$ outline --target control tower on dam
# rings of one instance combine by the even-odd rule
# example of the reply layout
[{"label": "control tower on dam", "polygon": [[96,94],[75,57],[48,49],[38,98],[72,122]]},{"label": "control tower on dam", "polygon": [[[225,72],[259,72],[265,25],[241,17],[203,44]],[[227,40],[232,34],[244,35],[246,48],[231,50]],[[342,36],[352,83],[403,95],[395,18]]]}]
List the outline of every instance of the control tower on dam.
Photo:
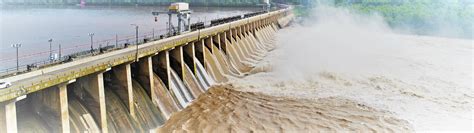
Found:
[{"label": "control tower on dam", "polygon": [[274,48],[275,34],[280,29],[285,27],[291,22],[293,15],[290,8],[283,8],[277,10],[252,13],[214,20],[208,25],[191,25],[189,32],[185,32],[165,38],[159,36],[138,41],[137,43],[107,51],[97,51],[89,56],[51,65],[40,69],[5,77],[1,81],[7,81],[12,84],[7,88],[0,89],[0,132],[12,133],[33,131],[38,132],[145,132],[152,131],[164,123],[175,112],[182,110],[214,84],[228,81],[233,77],[244,77],[266,53]]}]

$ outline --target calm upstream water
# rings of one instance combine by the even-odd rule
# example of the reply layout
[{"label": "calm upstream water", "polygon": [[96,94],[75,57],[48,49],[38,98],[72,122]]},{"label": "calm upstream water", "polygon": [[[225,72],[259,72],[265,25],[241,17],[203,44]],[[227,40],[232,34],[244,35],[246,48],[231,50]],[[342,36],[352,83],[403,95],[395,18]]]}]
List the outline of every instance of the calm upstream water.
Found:
[{"label": "calm upstream water", "polygon": [[[72,6],[51,7],[17,6],[0,6],[0,69],[12,68],[16,66],[16,50],[10,45],[20,43],[23,45],[19,50],[20,60],[20,65],[25,65],[37,61],[47,60],[49,55],[49,39],[53,39],[52,46],[54,51],[59,48],[60,43],[63,55],[81,50],[90,49],[90,40],[89,33],[94,33],[94,41],[109,39],[109,41],[99,42],[95,43],[94,48],[101,46],[115,44],[115,39],[116,35],[120,38],[129,37],[133,38],[135,34],[135,28],[130,24],[135,24],[139,25],[139,32],[141,35],[146,34],[150,34],[154,31],[157,34],[166,28],[167,15],[159,15],[155,23],[155,17],[150,13],[153,11],[165,11],[167,7],[153,6],[88,6],[84,7]],[[209,21],[216,18],[242,14],[259,10],[255,8],[202,7],[201,7],[190,7],[194,11],[191,17],[191,22],[204,21]],[[131,38],[130,42],[135,41]]]}]

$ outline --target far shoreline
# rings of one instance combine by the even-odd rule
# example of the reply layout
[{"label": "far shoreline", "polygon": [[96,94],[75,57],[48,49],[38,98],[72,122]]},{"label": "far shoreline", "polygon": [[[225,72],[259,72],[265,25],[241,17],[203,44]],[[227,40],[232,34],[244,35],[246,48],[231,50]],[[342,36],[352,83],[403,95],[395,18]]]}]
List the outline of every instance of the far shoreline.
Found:
[{"label": "far shoreline", "polygon": [[[119,3],[121,4],[115,3],[114,4],[108,3],[94,3],[84,5],[86,6],[114,6],[118,7],[125,6],[129,7],[130,6],[168,6],[172,3],[175,3],[173,2],[165,2],[161,3],[154,3],[150,4],[146,3],[140,3],[136,4],[130,3]],[[263,7],[263,5],[253,3],[249,4],[210,4],[194,3],[190,3],[188,4],[192,7],[237,7],[235,8],[244,7]],[[42,6],[47,7],[52,6],[50,7],[67,6],[79,6],[80,3],[63,4],[57,3],[59,4],[53,3],[49,4],[49,3],[42,4],[32,3],[0,3],[0,6]]]}]

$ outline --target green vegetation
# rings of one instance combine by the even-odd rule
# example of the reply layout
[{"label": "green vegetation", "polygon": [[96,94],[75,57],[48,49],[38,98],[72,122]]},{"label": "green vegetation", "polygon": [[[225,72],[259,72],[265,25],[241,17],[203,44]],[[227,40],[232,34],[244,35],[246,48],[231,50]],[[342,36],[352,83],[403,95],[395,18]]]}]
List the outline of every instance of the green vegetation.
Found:
[{"label": "green vegetation", "polygon": [[400,27],[410,29],[414,32],[421,34],[431,34],[437,32],[436,34],[443,34],[442,32],[446,32],[445,34],[457,34],[455,37],[472,38],[474,17],[474,1],[464,0],[404,0],[336,0],[335,2],[336,6],[345,7],[364,13],[369,14],[376,13],[382,15],[390,26],[395,27]]},{"label": "green vegetation", "polygon": [[295,6],[293,9],[293,13],[298,17],[302,17],[309,16],[310,11],[311,9],[306,7],[300,6]]}]

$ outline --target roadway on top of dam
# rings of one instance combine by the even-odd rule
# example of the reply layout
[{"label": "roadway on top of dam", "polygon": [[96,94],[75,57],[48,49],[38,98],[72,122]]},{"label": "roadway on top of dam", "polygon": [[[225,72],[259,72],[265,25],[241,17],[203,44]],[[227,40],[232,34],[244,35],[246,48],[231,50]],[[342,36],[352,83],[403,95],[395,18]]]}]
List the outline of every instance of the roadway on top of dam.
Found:
[{"label": "roadway on top of dam", "polygon": [[[191,32],[184,33],[184,34],[150,42],[138,45],[138,51],[136,45],[132,45],[126,48],[121,49],[101,54],[80,59],[74,61],[45,68],[2,79],[4,80],[12,82],[12,87],[0,90],[0,102],[5,101],[37,91],[46,88],[73,80],[97,72],[104,72],[113,67],[121,64],[133,62],[140,58],[156,54],[161,51],[173,49],[174,47],[196,41],[221,32],[237,27],[278,15],[279,15],[289,9],[284,9],[250,17],[227,23]],[[261,20],[261,24],[265,24]],[[270,24],[270,21],[265,22]]]},{"label": "roadway on top of dam", "polygon": [[[52,50],[54,54],[66,55],[81,51],[90,49],[90,38],[89,33],[93,33],[94,48],[101,46],[108,46],[135,41],[135,28],[129,24],[135,24],[139,26],[139,38],[150,37],[154,35],[158,36],[166,32],[168,17],[167,15],[158,15],[155,22],[151,11],[166,11],[169,7],[161,6],[88,6],[82,8],[75,6],[41,6],[9,5],[0,7],[0,18],[2,21],[0,39],[0,76],[6,75],[16,70],[16,50],[10,45],[20,43],[19,54],[19,63],[20,69],[26,69],[26,65],[30,65],[34,63],[39,63],[48,60],[50,56],[48,39],[52,39]],[[196,7],[192,7],[193,13],[191,19],[191,23],[203,22],[207,24],[212,20],[219,18],[245,14],[259,11],[262,8],[236,7],[223,8],[221,7]]]}]

